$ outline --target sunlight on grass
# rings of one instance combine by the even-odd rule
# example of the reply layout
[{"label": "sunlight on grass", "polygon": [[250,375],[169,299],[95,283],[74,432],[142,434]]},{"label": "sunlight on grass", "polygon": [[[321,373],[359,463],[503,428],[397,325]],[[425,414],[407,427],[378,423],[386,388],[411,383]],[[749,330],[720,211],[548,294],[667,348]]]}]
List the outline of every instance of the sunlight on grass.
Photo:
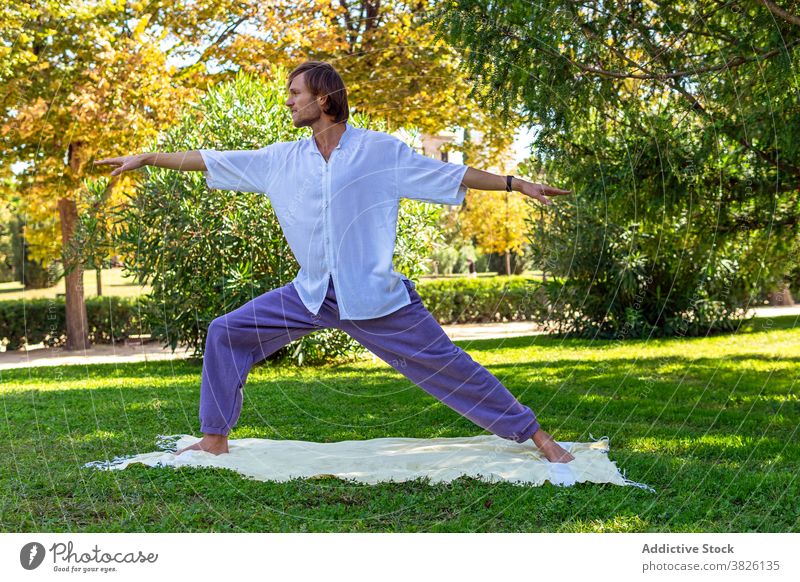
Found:
[{"label": "sunlight on grass", "polygon": [[[144,295],[151,291],[151,287],[147,285],[138,285],[132,276],[124,277],[122,268],[102,269],[101,276],[104,297],[109,295],[127,297],[136,297]],[[55,286],[42,289],[31,289],[25,290],[21,283],[16,281],[0,283],[0,300],[31,300],[37,298],[53,298],[65,292],[65,280],[62,276]],[[96,270],[83,270],[83,286],[85,298],[96,297]]]},{"label": "sunlight on grass", "polygon": [[108,440],[119,439],[127,436],[117,432],[102,430],[96,430],[94,431],[78,437],[73,436],[70,440],[76,443],[82,444]]},{"label": "sunlight on grass", "polygon": [[612,398],[608,396],[599,395],[595,394],[587,394],[579,397],[579,400],[583,403],[588,403],[605,404],[612,400]]},{"label": "sunlight on grass", "polygon": [[579,532],[584,533],[625,532],[640,532],[645,531],[650,522],[642,520],[639,516],[614,516],[613,518],[605,520],[590,520],[586,521],[580,520],[574,521],[558,531],[575,533]]},{"label": "sunlight on grass", "polygon": [[[448,485],[397,483],[374,486],[330,480],[281,483],[252,482],[237,475],[194,468],[173,472],[134,466],[119,474],[76,470],[83,462],[155,449],[157,434],[199,434],[198,408],[202,367],[184,362],[65,366],[2,371],[0,391],[5,430],[14,437],[0,464],[14,469],[14,479],[0,477],[0,497],[28,500],[27,511],[0,512],[0,524],[8,531],[206,531],[211,528],[247,531],[451,531],[562,531],[601,532],[749,530],[790,532],[798,527],[800,394],[796,387],[800,329],[774,329],[716,337],[623,342],[576,340],[542,337],[471,341],[465,350],[494,374],[558,436],[583,443],[606,434],[611,438],[610,456],[629,479],[653,486],[658,494],[616,486],[587,484],[568,488],[534,487],[522,498],[518,487],[464,480]],[[383,362],[367,358],[359,362],[315,367],[273,364],[253,367],[248,378],[240,420],[231,437],[326,442],[400,436],[414,439],[486,434]],[[487,523],[495,507],[514,507]],[[491,511],[483,504],[490,498],[494,501]]]},{"label": "sunlight on grass", "polygon": [[780,404],[795,404],[800,403],[800,394],[767,394],[749,395],[737,396],[736,398],[737,402],[745,403],[760,402],[774,402]]},{"label": "sunlight on grass", "polygon": [[[655,359],[676,358],[685,362],[704,358],[724,360],[740,356],[759,356],[753,360],[759,360],[765,355],[775,359],[773,364],[788,365],[782,358],[797,351],[798,343],[796,329],[784,329],[760,333],[755,337],[751,334],[717,336],[705,338],[675,338],[619,341],[611,340],[601,340],[573,345],[573,341],[539,336],[535,338],[514,338],[505,340],[502,346],[497,347],[496,342],[489,344],[479,341],[472,342],[471,348],[479,352],[484,345],[492,345],[491,353],[486,355],[487,361],[499,361],[509,357],[547,362],[558,360],[582,362],[579,366],[590,369],[619,360],[624,360],[631,363]],[[543,358],[543,352],[547,353],[547,359]]]},{"label": "sunlight on grass", "polygon": [[262,438],[272,439],[277,438],[275,430],[270,428],[269,426],[257,426],[238,424],[231,433],[231,438],[239,439],[252,438]]},{"label": "sunlight on grass", "polygon": [[688,438],[659,439],[651,437],[633,438],[627,442],[628,448],[637,452],[660,453],[668,453],[672,455],[690,454],[704,448],[709,448],[724,453],[730,453],[737,449],[751,449],[755,444],[753,438],[736,434],[721,435],[717,433]]},{"label": "sunlight on grass", "polygon": [[[114,376],[96,377],[94,369],[82,378],[56,381],[56,377],[21,379],[13,382],[7,381],[0,382],[0,393],[15,393],[34,390],[40,392],[59,391],[94,390],[109,389],[120,390],[133,389],[137,390],[144,389],[173,389],[179,386],[194,385],[199,385],[197,375],[179,374],[172,375],[168,378],[154,378],[143,370],[141,376],[130,376],[118,377]],[[82,366],[70,366],[70,368],[79,368]]]},{"label": "sunlight on grass", "polygon": [[169,405],[169,401],[164,401],[157,399],[153,399],[143,402],[137,402],[127,403],[125,406],[125,410],[130,412],[141,411],[155,411],[160,410],[164,407]]}]

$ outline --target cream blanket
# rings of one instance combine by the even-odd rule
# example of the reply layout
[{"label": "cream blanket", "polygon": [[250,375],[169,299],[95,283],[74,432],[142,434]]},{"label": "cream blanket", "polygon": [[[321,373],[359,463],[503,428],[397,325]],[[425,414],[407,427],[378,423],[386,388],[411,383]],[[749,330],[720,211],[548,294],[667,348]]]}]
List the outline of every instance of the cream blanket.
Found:
[{"label": "cream blanket", "polygon": [[384,438],[323,443],[291,440],[243,439],[229,441],[229,453],[218,456],[201,451],[188,451],[177,456],[173,453],[200,440],[190,435],[158,436],[157,445],[160,451],[88,463],[84,466],[108,470],[123,469],[136,462],[151,466],[226,468],[250,478],[263,481],[288,481],[295,478],[316,478],[327,476],[373,484],[391,480],[397,482],[429,477],[431,483],[449,482],[464,475],[490,482],[508,482],[521,485],[540,486],[546,481],[558,486],[567,486],[587,482],[634,486],[654,492],[650,486],[627,480],[608,457],[608,436],[589,443],[558,442],[576,458],[568,464],[548,462],[531,441],[521,444],[492,435],[451,438]]}]

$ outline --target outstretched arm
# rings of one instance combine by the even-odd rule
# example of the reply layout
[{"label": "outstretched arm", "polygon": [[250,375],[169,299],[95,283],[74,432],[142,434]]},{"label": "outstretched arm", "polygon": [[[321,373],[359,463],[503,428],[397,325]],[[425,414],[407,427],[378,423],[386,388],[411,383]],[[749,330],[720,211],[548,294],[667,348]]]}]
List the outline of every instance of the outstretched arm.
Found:
[{"label": "outstretched arm", "polygon": [[99,160],[94,163],[98,165],[111,165],[116,167],[111,173],[111,177],[123,172],[137,169],[146,165],[185,171],[208,171],[199,150],[173,153],[145,153]]},{"label": "outstretched arm", "polygon": [[[479,170],[469,167],[466,172],[462,180],[462,185],[468,188],[487,191],[499,190],[506,191],[506,177]],[[572,194],[571,190],[564,190],[541,184],[533,183],[514,177],[512,180],[512,190],[520,192],[547,205],[553,204],[546,196],[565,195]]]}]

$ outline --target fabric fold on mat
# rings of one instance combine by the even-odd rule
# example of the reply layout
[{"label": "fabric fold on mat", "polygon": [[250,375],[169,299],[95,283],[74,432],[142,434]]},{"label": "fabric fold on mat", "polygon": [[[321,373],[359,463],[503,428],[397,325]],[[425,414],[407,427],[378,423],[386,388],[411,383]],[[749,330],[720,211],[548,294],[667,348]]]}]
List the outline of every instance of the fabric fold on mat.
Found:
[{"label": "fabric fold on mat", "polygon": [[434,483],[449,482],[464,475],[489,482],[507,482],[520,485],[541,486],[547,481],[556,486],[569,486],[579,483],[610,483],[622,486],[633,486],[653,492],[654,488],[628,480],[608,457],[609,445],[607,436],[591,442],[558,442],[576,458],[568,464],[548,462],[532,442],[522,444],[493,435],[447,438],[384,438],[323,443],[293,440],[247,439],[229,440],[229,454],[215,455],[201,451],[188,451],[177,456],[174,452],[198,442],[200,438],[190,435],[158,436],[157,447],[161,450],[111,460],[89,462],[83,467],[107,470],[120,470],[137,463],[153,467],[209,467],[229,469],[254,480],[283,482],[299,478],[334,477],[371,484],[387,481],[400,482],[422,478]]}]

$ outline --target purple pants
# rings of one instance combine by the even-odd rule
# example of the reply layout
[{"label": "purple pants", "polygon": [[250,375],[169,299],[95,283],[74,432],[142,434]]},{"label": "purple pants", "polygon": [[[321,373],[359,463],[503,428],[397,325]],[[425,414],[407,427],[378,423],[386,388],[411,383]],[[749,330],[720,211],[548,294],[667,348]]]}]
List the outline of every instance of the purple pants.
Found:
[{"label": "purple pants", "polygon": [[431,395],[479,426],[503,438],[520,442],[528,440],[540,427],[535,415],[529,407],[523,405],[488,371],[453,343],[423,304],[411,281],[403,278],[411,299],[410,304],[382,317],[366,320],[340,320],[332,279],[319,314],[313,315],[301,301],[292,283],[265,293],[231,312],[212,321],[209,327],[204,354],[200,402],[201,432],[227,435],[238,420],[242,408],[243,388],[251,367],[290,342],[315,331],[330,327],[342,330]]}]

